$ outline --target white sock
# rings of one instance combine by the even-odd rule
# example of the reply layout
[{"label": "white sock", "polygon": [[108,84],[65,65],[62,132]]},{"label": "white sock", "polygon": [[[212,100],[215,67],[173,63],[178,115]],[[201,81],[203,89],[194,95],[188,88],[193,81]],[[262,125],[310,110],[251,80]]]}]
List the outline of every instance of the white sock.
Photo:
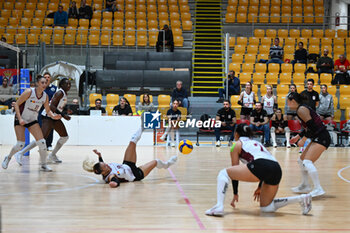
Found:
[{"label": "white sock", "polygon": [[69,137],[67,136],[65,137],[60,137],[55,146],[55,147],[51,153],[52,155],[56,155],[56,154],[67,141],[68,141]]},{"label": "white sock", "polygon": [[24,147],[25,143],[26,142],[21,141],[17,141],[17,142],[12,148],[8,156],[9,158],[13,158],[12,157],[15,153],[19,151]]},{"label": "white sock", "polygon": [[301,172],[302,176],[301,178],[302,178],[300,186],[309,186],[308,177],[308,172],[306,168],[303,163],[303,162],[299,157],[298,162]]},{"label": "white sock", "polygon": [[130,141],[135,143],[136,145],[139,140],[140,140],[142,133],[142,127],[140,127],[132,136],[130,140]]},{"label": "white sock", "polygon": [[27,146],[23,148],[24,149],[19,152],[17,152],[23,155],[37,146],[36,141],[31,141]]},{"label": "white sock", "polygon": [[300,194],[299,196],[295,196],[282,198],[277,198],[273,200],[274,206],[276,210],[289,204],[297,203],[301,201],[302,199]]},{"label": "white sock", "polygon": [[46,143],[45,139],[41,139],[37,141],[36,140],[36,144],[37,144],[39,148],[40,160],[40,165],[46,165],[47,154],[47,150]]},{"label": "white sock", "polygon": [[175,155],[173,156],[169,159],[169,160],[165,162],[161,160],[157,159],[156,158],[157,164],[157,166],[156,167],[160,169],[162,169],[160,168],[166,169],[168,168],[176,162],[178,157]]},{"label": "white sock", "polygon": [[172,143],[176,143],[175,142],[174,130],[172,130],[170,131],[171,141]]},{"label": "white sock", "polygon": [[179,136],[180,138],[179,134],[179,130],[176,130],[176,145],[179,145]]},{"label": "white sock", "polygon": [[220,208],[223,208],[224,204],[225,196],[230,180],[231,180],[230,177],[229,177],[226,169],[222,169],[219,173],[217,177],[217,202],[216,206]]},{"label": "white sock", "polygon": [[276,142],[276,136],[275,132],[271,132],[271,138],[273,145],[274,145],[278,144]]},{"label": "white sock", "polygon": [[309,174],[314,185],[314,188],[321,188],[322,190],[319,179],[317,170],[312,161],[310,160],[304,160],[303,163],[308,173]]}]

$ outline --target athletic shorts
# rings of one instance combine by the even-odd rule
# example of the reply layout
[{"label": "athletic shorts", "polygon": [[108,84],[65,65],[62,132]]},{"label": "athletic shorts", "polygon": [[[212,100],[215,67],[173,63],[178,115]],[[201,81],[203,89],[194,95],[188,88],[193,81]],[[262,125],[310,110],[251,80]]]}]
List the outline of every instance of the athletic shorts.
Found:
[{"label": "athletic shorts", "polygon": [[247,108],[243,107],[242,106],[240,115],[250,115],[252,111],[252,108]]},{"label": "athletic shorts", "polygon": [[313,139],[312,138],[312,142],[314,142],[324,146],[327,148],[328,148],[331,142],[331,138],[329,132],[326,130],[322,130],[319,134],[318,132],[318,136]]},{"label": "athletic shorts", "polygon": [[138,167],[136,167],[136,164],[134,162],[126,161],[124,159],[123,164],[124,164],[128,165],[131,169],[133,173],[134,177],[135,175],[135,180],[133,181],[139,181],[143,179],[144,178],[144,174],[142,170]]},{"label": "athletic shorts", "polygon": [[[32,126],[37,123],[39,122],[36,120],[35,121],[28,123],[24,125],[22,125],[26,128],[28,128]],[[15,117],[14,126],[20,125],[19,120],[16,118]]]},{"label": "athletic shorts", "polygon": [[295,113],[287,113],[287,116],[291,116],[294,117],[298,115]]},{"label": "athletic shorts", "polygon": [[267,184],[272,185],[278,185],[280,182],[282,175],[282,171],[280,165],[276,162],[271,160],[263,159],[257,159],[250,162],[247,165],[248,169],[261,181],[262,181]]}]

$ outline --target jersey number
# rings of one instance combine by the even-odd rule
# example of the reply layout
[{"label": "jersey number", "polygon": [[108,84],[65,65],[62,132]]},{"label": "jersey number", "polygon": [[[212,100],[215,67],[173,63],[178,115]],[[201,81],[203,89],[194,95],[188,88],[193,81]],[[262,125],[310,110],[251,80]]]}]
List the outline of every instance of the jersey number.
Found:
[{"label": "jersey number", "polygon": [[264,151],[264,149],[262,145],[256,143],[253,145],[259,147],[260,145],[260,149],[263,153]]}]

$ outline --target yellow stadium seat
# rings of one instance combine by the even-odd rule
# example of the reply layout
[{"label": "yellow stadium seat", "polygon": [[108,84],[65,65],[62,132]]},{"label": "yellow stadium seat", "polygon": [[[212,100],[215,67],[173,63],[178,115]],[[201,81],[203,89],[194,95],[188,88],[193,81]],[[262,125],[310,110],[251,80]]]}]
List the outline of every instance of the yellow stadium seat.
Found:
[{"label": "yellow stadium seat", "polygon": [[241,69],[241,64],[235,63],[230,63],[229,66],[229,70],[232,70],[236,72],[234,73],[240,73]]},{"label": "yellow stadium seat", "polygon": [[36,2],[27,2],[25,8],[27,10],[29,10],[33,12],[36,8]]},{"label": "yellow stadium seat", "polygon": [[247,53],[252,54],[257,54],[258,52],[258,46],[256,45],[248,45],[247,48]]},{"label": "yellow stadium seat", "polygon": [[245,63],[243,64],[242,65],[242,72],[245,73],[253,73],[254,69],[254,63]]},{"label": "yellow stadium seat", "polygon": [[307,38],[311,38],[312,36],[312,30],[310,29],[302,29],[301,34],[302,37]]},{"label": "yellow stadium seat", "polygon": [[232,63],[239,63],[239,64],[243,63],[243,54],[241,54],[235,53],[237,54],[232,54]]},{"label": "yellow stadium seat", "polygon": [[248,43],[248,38],[246,37],[237,37],[236,39],[237,45],[241,45],[246,46]]},{"label": "yellow stadium seat", "polygon": [[[179,10],[178,5],[177,7],[177,3],[173,4],[169,4],[169,11],[172,12],[178,12]],[[175,1],[177,0],[172,0]]]},{"label": "yellow stadium seat", "polygon": [[241,45],[237,44],[234,49],[235,53],[244,54],[245,53],[245,49],[246,49],[245,45]]},{"label": "yellow stadium seat", "polygon": [[251,82],[251,73],[246,73],[244,72],[239,74],[239,78],[241,83]]},{"label": "yellow stadium seat", "polygon": [[99,45],[99,36],[97,35],[90,34],[89,37],[89,44],[93,46],[95,46]]},{"label": "yellow stadium seat", "polygon": [[27,27],[27,28],[31,26],[31,20],[32,19],[23,17],[22,19],[21,17],[21,25]]},{"label": "yellow stadium seat", "polygon": [[290,73],[284,73],[282,72],[279,77],[280,79],[280,84],[290,84],[292,79],[292,74]]},{"label": "yellow stadium seat", "polygon": [[325,73],[321,73],[320,78],[320,84],[323,84],[330,85],[332,80],[332,75],[330,74]]},{"label": "yellow stadium seat", "polygon": [[123,35],[114,34],[113,37],[113,45],[116,46],[122,46],[123,44]]},{"label": "yellow stadium seat", "polygon": [[63,44],[63,34],[54,34],[53,37],[53,44],[55,45],[59,45]]},{"label": "yellow stadium seat", "polygon": [[125,20],[124,19],[124,12],[120,11],[116,11],[115,13],[114,11],[114,20],[117,19]]},{"label": "yellow stadium seat", "polygon": [[335,36],[336,31],[333,29],[326,29],[325,32],[325,37],[334,38]]},{"label": "yellow stadium seat", "polygon": [[135,5],[133,4],[126,4],[125,7],[125,11],[130,12],[135,12]]},{"label": "yellow stadium seat", "polygon": [[32,19],[34,16],[34,10],[24,10],[23,13],[23,17],[25,18]]},{"label": "yellow stadium seat", "polygon": [[41,27],[33,26],[30,28],[30,34],[36,34],[37,35],[41,33]]},{"label": "yellow stadium seat", "polygon": [[254,5],[250,5],[249,8],[249,14],[258,14],[259,8],[259,7]]},{"label": "yellow stadium seat", "polygon": [[235,41],[236,43],[235,38],[236,37],[229,37],[229,47],[232,48],[235,46]]},{"label": "yellow stadium seat", "polygon": [[262,63],[256,63],[255,66],[255,72],[258,73],[266,73],[266,68],[267,70],[266,64]]},{"label": "yellow stadium seat", "polygon": [[104,46],[110,46],[111,44],[111,36],[106,34],[105,35],[101,35],[101,45]]},{"label": "yellow stadium seat", "polygon": [[333,38],[333,42],[334,46],[343,46],[344,48],[344,38],[340,37],[335,37],[337,38]]},{"label": "yellow stadium seat", "polygon": [[78,33],[76,37],[76,41],[77,45],[86,45],[87,43],[87,38],[88,40],[87,35],[87,34]]},{"label": "yellow stadium seat", "polygon": [[16,34],[15,37],[16,44],[26,44],[26,35],[24,34]]},{"label": "yellow stadium seat", "polygon": [[259,9],[260,15],[263,14],[268,14],[270,9],[269,10],[269,6],[261,5],[260,5]]},{"label": "yellow stadium seat", "polygon": [[306,69],[306,68],[305,64],[297,63],[294,65],[294,69],[295,73],[304,73]]},{"label": "yellow stadium seat", "polygon": [[342,44],[342,46],[338,45],[335,45],[334,48],[334,54],[344,54],[345,52],[345,48]]},{"label": "yellow stadium seat", "polygon": [[304,23],[310,23],[308,24],[314,23],[314,15],[312,13],[311,13],[304,14],[304,18],[303,16],[304,20]]},{"label": "yellow stadium seat", "polygon": [[313,37],[315,37],[322,38],[324,35],[324,31],[321,29],[314,29],[313,32]]},{"label": "yellow stadium seat", "polygon": [[113,13],[109,12],[105,11],[107,12],[103,12],[102,14],[102,18],[105,20],[106,19],[112,20],[113,16]]},{"label": "yellow stadium seat", "polygon": [[182,5],[188,5],[188,0],[178,0],[178,4],[181,6]]},{"label": "yellow stadium seat", "polygon": [[305,81],[305,74],[303,73],[294,73],[293,76],[293,83],[295,84],[304,85]]},{"label": "yellow stadium seat", "polygon": [[350,86],[346,85],[340,85],[339,90],[340,96],[350,96]]},{"label": "yellow stadium seat", "polygon": [[323,37],[322,39],[321,37],[321,45],[323,46],[327,46],[325,45],[331,46],[332,44],[332,38],[327,37]]},{"label": "yellow stadium seat", "polygon": [[158,95],[158,104],[159,108],[166,107],[164,108],[169,108],[171,100],[171,96],[169,95]]},{"label": "yellow stadium seat", "polygon": [[180,12],[190,12],[190,8],[189,5],[180,5]]},{"label": "yellow stadium seat", "polygon": [[139,14],[141,12],[146,12],[146,8],[147,10],[146,5],[142,4],[137,4],[136,6],[136,10],[138,13],[136,14]]},{"label": "yellow stadium seat", "polygon": [[271,64],[268,64],[268,71],[271,73],[279,73],[280,71],[280,64],[273,63],[269,63]]},{"label": "yellow stadium seat", "polygon": [[26,34],[24,35],[28,34],[29,29],[28,28],[24,26],[21,26],[17,28],[17,34]]},{"label": "yellow stadium seat", "polygon": [[94,18],[96,19],[91,19],[90,23],[91,25],[91,27],[96,27],[100,28],[101,26],[101,20],[99,19]]},{"label": "yellow stadium seat", "polygon": [[288,30],[284,29],[278,29],[278,36],[280,39],[287,38],[288,38]]},{"label": "yellow stadium seat", "polygon": [[91,93],[89,96],[89,106],[91,107],[95,107],[95,102],[97,99],[101,99],[102,101],[102,95],[97,93]]},{"label": "yellow stadium seat", "polygon": [[264,37],[262,38],[261,39],[261,45],[264,45],[271,46],[271,38],[269,37]]},{"label": "yellow stadium seat", "polygon": [[[266,45],[262,45],[260,46],[259,47],[259,53],[262,54],[267,54],[268,55],[269,54],[270,46]],[[264,60],[266,60],[269,58],[267,57],[268,58]],[[259,58],[258,61],[260,60]],[[262,57],[261,59],[263,59]]]},{"label": "yellow stadium seat", "polygon": [[284,46],[292,46],[294,49],[295,45],[295,41],[296,41],[294,37],[287,37],[289,38],[285,38],[284,42]]},{"label": "yellow stadium seat", "polygon": [[324,21],[324,16],[325,18],[324,13],[316,13],[315,16],[315,23],[322,24]]},{"label": "yellow stadium seat", "polygon": [[245,57],[245,62],[248,63],[255,63],[256,61],[256,54],[246,54]]},{"label": "yellow stadium seat", "polygon": [[182,29],[178,28],[173,28],[172,31],[173,31],[173,35],[176,36],[182,36]]},{"label": "yellow stadium seat", "polygon": [[225,16],[226,22],[227,23],[235,23],[236,20],[235,13],[233,13],[227,12]]},{"label": "yellow stadium seat", "polygon": [[285,45],[284,48],[284,53],[287,54],[293,54],[295,51],[295,46],[289,45]]},{"label": "yellow stadium seat", "polygon": [[273,23],[280,23],[281,18],[279,13],[272,13],[270,16],[270,22]]},{"label": "yellow stadium seat", "polygon": [[[105,27],[112,28],[113,22],[111,19],[103,19],[102,22],[102,27]],[[134,24],[135,26],[135,21]]]},{"label": "yellow stadium seat", "polygon": [[128,46],[135,46],[135,36],[133,35],[126,35],[125,40],[125,45]]},{"label": "yellow stadium seat", "polygon": [[27,36],[29,46],[30,45],[37,45],[38,43],[38,34],[28,34]]},{"label": "yellow stadium seat", "polygon": [[16,17],[13,17],[9,18],[9,24],[8,25],[17,27],[19,24],[20,20]]},{"label": "yellow stadium seat", "polygon": [[249,45],[253,45],[258,46],[260,42],[260,39],[257,37],[250,37],[249,40]]},{"label": "yellow stadium seat", "polygon": [[1,13],[1,17],[6,18],[7,19],[11,17],[11,10],[6,9],[2,9],[0,13]]},{"label": "yellow stadium seat", "polygon": [[45,42],[46,44],[50,44],[51,42],[51,34],[47,34],[43,33],[45,34],[40,34],[40,40],[41,42]]},{"label": "yellow stadium seat", "polygon": [[320,38],[318,37],[313,37],[309,39],[309,46],[313,46],[311,45],[318,46],[319,48],[320,42]]},{"label": "yellow stadium seat", "polygon": [[284,73],[292,73],[293,69],[293,68],[292,64],[288,63],[284,63],[282,64],[281,65],[281,72]]},{"label": "yellow stadium seat", "polygon": [[11,10],[14,9],[14,3],[12,2],[8,1],[3,3],[3,8],[7,10]]},{"label": "yellow stadium seat", "polygon": [[172,20],[171,23],[171,27],[172,29],[177,28],[181,28],[181,22],[178,20]]},{"label": "yellow stadium seat", "polygon": [[183,43],[184,41],[182,36],[175,36],[174,39],[174,45],[177,47],[183,47]]},{"label": "yellow stadium seat", "polygon": [[331,57],[332,51],[332,46],[331,45],[327,45],[323,46],[322,44],[321,50],[323,54],[324,49],[328,49],[330,55]]},{"label": "yellow stadium seat", "polygon": [[319,54],[320,52],[319,46],[313,45],[309,45],[308,51],[309,50],[308,52],[311,53]]},{"label": "yellow stadium seat", "polygon": [[265,31],[262,29],[255,29],[254,32],[254,36],[259,38],[264,37],[265,37]]},{"label": "yellow stadium seat", "polygon": [[348,37],[348,31],[344,29],[338,29],[337,32],[337,36],[341,38],[345,38]]},{"label": "yellow stadium seat", "polygon": [[265,80],[265,72],[263,73],[254,73],[253,76],[253,84],[255,85],[259,85],[264,84]]},{"label": "yellow stadium seat", "polygon": [[53,28],[53,33],[56,34],[62,34],[63,35],[65,31],[65,28],[63,27],[57,26]]},{"label": "yellow stadium seat", "polygon": [[266,74],[266,83],[270,85],[277,85],[278,81],[278,73],[272,73],[270,72]]},{"label": "yellow stadium seat", "polygon": [[54,22],[54,19],[50,18],[45,18],[44,21],[44,25],[47,26],[52,26]]},{"label": "yellow stadium seat", "polygon": [[77,35],[83,35],[87,36],[88,32],[88,28],[86,27],[79,27],[77,33]]},{"label": "yellow stadium seat", "polygon": [[257,23],[258,19],[258,14],[254,13],[250,13],[249,15],[248,13],[248,23],[254,23],[252,22]]},{"label": "yellow stadium seat", "polygon": [[159,16],[158,14],[159,20],[164,20],[162,19],[167,20],[168,20],[169,17],[167,12],[159,12]]},{"label": "yellow stadium seat", "polygon": [[281,12],[282,10],[282,16],[286,14],[289,14],[290,16],[291,12],[291,7],[289,6],[283,5],[282,8]]},{"label": "yellow stadium seat", "polygon": [[0,23],[1,27],[8,25],[8,18],[2,17],[0,17]]},{"label": "yellow stadium seat", "polygon": [[6,33],[8,34],[12,34],[13,35],[17,33],[17,27],[13,26],[8,26],[6,29]]},{"label": "yellow stadium seat", "polygon": [[74,35],[70,34],[66,34],[64,37],[64,44],[67,45],[74,45],[75,43],[75,33]]},{"label": "yellow stadium seat", "polygon": [[259,22],[262,23],[268,23],[269,21],[269,14],[267,13],[260,13],[259,16]]},{"label": "yellow stadium seat", "polygon": [[106,95],[106,99],[107,105],[110,105],[115,106],[119,104],[119,95],[117,94],[112,94],[110,93]]},{"label": "yellow stadium seat", "polygon": [[350,107],[350,96],[344,96],[340,95],[339,97],[339,101],[340,109],[345,109]]},{"label": "yellow stadium seat", "polygon": [[[267,60],[269,59],[269,54],[267,53],[261,53],[261,51],[259,55],[258,53],[257,60],[258,61],[262,60],[260,59]],[[264,46],[260,46],[259,51],[262,47]]]},{"label": "yellow stadium seat", "polygon": [[[147,46],[147,36],[145,35],[139,35],[138,33],[137,38],[137,46],[139,46],[143,47]],[[174,36],[174,42],[176,37],[177,36]]]},{"label": "yellow stadium seat", "polygon": [[181,12],[181,20],[183,21],[187,20],[191,20],[191,14],[187,12],[183,12],[182,14]]},{"label": "yellow stadium seat", "polygon": [[156,46],[157,38],[157,36],[155,35],[150,35],[148,41],[149,39],[149,46]]},{"label": "yellow stadium seat", "polygon": [[247,6],[245,6],[239,5],[237,9],[239,11],[236,13],[241,14],[239,13],[244,13],[246,16],[247,12],[247,9],[248,11]]},{"label": "yellow stadium seat", "polygon": [[317,82],[318,78],[318,74],[314,73],[307,73],[306,79],[315,79],[313,80]]}]

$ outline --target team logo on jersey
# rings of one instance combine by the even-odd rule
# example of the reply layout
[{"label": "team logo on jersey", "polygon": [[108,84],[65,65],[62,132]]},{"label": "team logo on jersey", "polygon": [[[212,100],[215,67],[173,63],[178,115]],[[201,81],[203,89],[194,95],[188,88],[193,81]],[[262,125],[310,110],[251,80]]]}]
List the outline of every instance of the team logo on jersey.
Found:
[{"label": "team logo on jersey", "polygon": [[30,100],[31,103],[36,103],[36,101],[34,100]]},{"label": "team logo on jersey", "polygon": [[159,129],[161,126],[161,117],[160,119],[161,114],[157,109],[157,112],[146,112],[144,113],[144,117],[143,124],[145,129]]}]

